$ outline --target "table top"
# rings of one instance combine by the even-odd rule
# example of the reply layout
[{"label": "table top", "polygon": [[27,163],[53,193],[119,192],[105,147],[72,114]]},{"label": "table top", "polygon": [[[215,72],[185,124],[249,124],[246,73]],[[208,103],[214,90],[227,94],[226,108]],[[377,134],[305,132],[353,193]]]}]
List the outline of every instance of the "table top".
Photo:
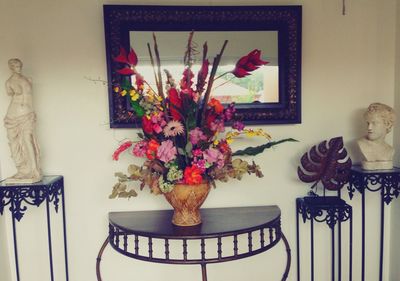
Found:
[{"label": "table top", "polygon": [[354,165],[351,167],[351,171],[363,174],[379,174],[396,173],[400,173],[400,168],[396,167],[394,167],[391,169],[373,170],[365,170],[360,166],[362,165]]},{"label": "table top", "polygon": [[62,176],[58,175],[50,176],[43,176],[42,180],[38,182],[34,183],[14,184],[5,184],[5,180],[1,181],[0,182],[0,188],[4,188],[23,187],[34,187],[32,188],[39,187],[47,186],[51,185],[57,181],[58,181],[63,178]]},{"label": "table top", "polygon": [[216,235],[226,235],[242,233],[263,227],[275,226],[280,223],[281,212],[279,206],[258,206],[254,207],[211,208],[200,210],[203,223],[197,226],[187,227],[181,227],[173,225],[171,221],[173,210],[144,211],[122,212],[109,212],[109,223],[128,234],[134,233],[139,235],[153,237],[167,237],[171,238],[175,237],[180,238],[184,237],[193,238],[204,237]]}]

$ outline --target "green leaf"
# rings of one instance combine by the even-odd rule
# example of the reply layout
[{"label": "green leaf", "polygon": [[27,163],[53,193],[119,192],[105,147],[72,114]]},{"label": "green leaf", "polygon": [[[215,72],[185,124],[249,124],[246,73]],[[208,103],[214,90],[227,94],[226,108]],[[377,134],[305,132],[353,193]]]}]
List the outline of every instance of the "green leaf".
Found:
[{"label": "green leaf", "polygon": [[181,148],[179,148],[177,149],[178,153],[178,154],[182,155],[186,155],[185,151]]},{"label": "green leaf", "polygon": [[191,142],[188,142],[185,147],[185,149],[187,153],[191,153],[191,152],[193,148],[193,146]]},{"label": "green leaf", "polygon": [[131,101],[131,105],[133,109],[134,110],[137,117],[142,117],[145,113],[145,112],[144,108],[140,106],[138,101]]},{"label": "green leaf", "polygon": [[144,139],[144,137],[143,133],[139,133],[141,132],[137,133],[137,134],[140,139]]},{"label": "green leaf", "polygon": [[270,142],[267,143],[256,147],[247,147],[247,148],[243,150],[239,150],[233,153],[232,156],[240,156],[247,155],[254,156],[263,152],[264,150],[272,147],[285,142],[298,142],[298,141],[292,138],[286,138],[288,139],[283,139],[278,141]]}]

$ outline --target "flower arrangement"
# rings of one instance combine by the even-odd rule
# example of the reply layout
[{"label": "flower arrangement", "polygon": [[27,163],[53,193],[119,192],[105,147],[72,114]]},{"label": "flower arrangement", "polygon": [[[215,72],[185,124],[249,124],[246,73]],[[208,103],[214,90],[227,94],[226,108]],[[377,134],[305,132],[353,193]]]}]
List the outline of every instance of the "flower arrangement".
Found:
[{"label": "flower arrangement", "polygon": [[[195,74],[192,70],[195,51],[193,40],[193,32],[190,32],[187,47],[184,57],[184,68],[181,80],[176,83],[169,71],[164,69],[166,78],[163,84],[160,57],[156,37],[153,33],[154,44],[153,51],[148,43],[149,53],[157,88],[153,89],[136,69],[138,59],[135,52],[132,48],[129,53],[121,47],[119,55],[113,60],[121,66],[116,71],[121,75],[121,79],[117,85],[113,85],[115,93],[127,97],[135,115],[140,118],[143,132],[138,134],[140,141],[124,141],[113,154],[113,159],[118,160],[121,153],[130,149],[133,156],[146,159],[142,166],[132,165],[128,166],[128,174],[116,173],[117,181],[109,198],[137,196],[136,190],[127,188],[127,181],[141,181],[140,189],[148,186],[154,194],[170,193],[176,184],[196,185],[205,182],[210,182],[214,187],[216,180],[227,182],[230,178],[241,179],[244,174],[254,174],[258,177],[264,176],[257,164],[233,157],[243,155],[256,155],[268,148],[283,142],[296,140],[288,139],[272,142],[270,135],[262,130],[246,129],[242,122],[235,120],[235,106],[231,104],[225,107],[216,99],[211,97],[214,81],[229,73],[238,78],[244,77],[251,74],[251,72],[268,63],[261,59],[261,50],[252,51],[238,60],[233,70],[216,77],[217,69],[228,41],[225,41],[219,53],[214,59],[211,65],[207,57],[207,42],[203,46],[201,65],[195,82]],[[230,145],[233,141],[241,135],[250,136],[259,136],[266,139],[267,143],[257,147],[249,147],[244,150],[233,152]],[[231,124],[232,130],[223,135],[227,121]]]}]

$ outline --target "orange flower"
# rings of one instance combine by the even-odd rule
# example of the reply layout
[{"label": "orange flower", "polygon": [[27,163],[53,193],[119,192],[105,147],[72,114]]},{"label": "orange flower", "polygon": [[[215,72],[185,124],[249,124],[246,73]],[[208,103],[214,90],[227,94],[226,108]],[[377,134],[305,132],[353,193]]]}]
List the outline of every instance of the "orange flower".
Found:
[{"label": "orange flower", "polygon": [[158,147],[161,145],[158,142],[153,139],[148,143],[147,152],[146,150],[146,155],[149,160],[154,160],[156,158]]},{"label": "orange flower", "polygon": [[222,113],[224,109],[223,105],[220,102],[220,101],[214,98],[212,98],[208,104],[208,106],[213,107],[215,112],[218,114]]},{"label": "orange flower", "polygon": [[196,166],[189,166],[185,168],[184,173],[184,179],[185,183],[191,185],[200,184],[202,181],[202,170],[200,169]]}]

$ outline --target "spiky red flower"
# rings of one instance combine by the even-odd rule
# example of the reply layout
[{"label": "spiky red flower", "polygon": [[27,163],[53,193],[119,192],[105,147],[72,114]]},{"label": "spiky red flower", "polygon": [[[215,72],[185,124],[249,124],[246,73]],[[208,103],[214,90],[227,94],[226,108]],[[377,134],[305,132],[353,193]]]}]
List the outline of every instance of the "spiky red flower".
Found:
[{"label": "spiky red flower", "polygon": [[118,147],[113,154],[112,158],[116,161],[119,160],[119,156],[122,152],[126,150],[130,147],[132,146],[132,141],[127,141],[125,142]]},{"label": "spiky red flower", "polygon": [[169,91],[170,112],[170,113],[173,118],[173,119],[178,121],[182,119],[182,117],[180,113],[177,111],[180,110],[182,107],[182,101],[176,88],[170,88]]},{"label": "spiky red flower", "polygon": [[117,70],[117,72],[123,75],[134,75],[135,73],[134,69],[133,68],[137,65],[138,61],[138,60],[137,56],[135,52],[131,47],[129,54],[127,54],[124,48],[120,46],[120,52],[118,56],[114,58],[114,61],[126,64],[126,66],[121,69]]},{"label": "spiky red flower", "polygon": [[257,49],[256,49],[252,51],[247,55],[240,58],[236,64],[235,68],[231,73],[235,76],[239,78],[241,78],[250,75],[250,71],[251,72],[259,68],[260,66],[268,64],[269,62],[261,60],[260,55],[261,57],[261,51]]}]

